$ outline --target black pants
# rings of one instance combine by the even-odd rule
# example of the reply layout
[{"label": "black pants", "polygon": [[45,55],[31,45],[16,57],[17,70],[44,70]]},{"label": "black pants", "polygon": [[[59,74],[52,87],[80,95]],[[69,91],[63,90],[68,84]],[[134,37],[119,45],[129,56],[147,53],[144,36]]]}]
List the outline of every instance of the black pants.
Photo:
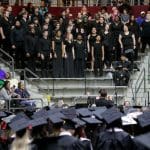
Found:
[{"label": "black pants", "polygon": [[12,56],[11,45],[9,36],[8,39],[6,36],[6,39],[2,40],[3,50]]},{"label": "black pants", "polygon": [[14,51],[15,59],[15,63],[17,68],[24,68],[25,67],[24,62],[25,58],[24,55],[25,57],[24,47],[24,43],[22,42],[16,42],[15,47],[16,45],[16,49]]},{"label": "black pants", "polygon": [[145,51],[145,47],[146,49],[147,43],[150,47],[150,37],[142,37],[141,39],[142,45],[141,52],[144,53]]},{"label": "black pants", "polygon": [[49,77],[50,76],[49,72],[50,68],[49,69],[50,63],[50,54],[45,52],[41,54],[45,55],[44,56],[44,57],[43,61],[41,58],[41,76],[44,77]]},{"label": "black pants", "polygon": [[63,59],[60,57],[56,57],[58,58],[53,58],[53,77],[55,78],[59,78],[63,77]]},{"label": "black pants", "polygon": [[31,55],[28,57],[26,57],[26,63],[27,61],[26,66],[28,68],[35,73],[36,65],[35,60],[36,62],[36,54],[34,53],[28,53]]}]

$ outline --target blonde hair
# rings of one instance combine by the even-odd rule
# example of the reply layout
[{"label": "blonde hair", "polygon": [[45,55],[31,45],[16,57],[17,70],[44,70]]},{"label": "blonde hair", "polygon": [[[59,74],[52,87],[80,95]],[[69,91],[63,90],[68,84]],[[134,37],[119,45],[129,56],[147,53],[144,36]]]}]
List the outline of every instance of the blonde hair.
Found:
[{"label": "blonde hair", "polygon": [[18,137],[17,136],[13,142],[12,142],[10,150],[30,150],[31,149],[30,145],[31,141],[29,134],[29,133],[28,129],[25,134],[24,134],[22,138]]}]

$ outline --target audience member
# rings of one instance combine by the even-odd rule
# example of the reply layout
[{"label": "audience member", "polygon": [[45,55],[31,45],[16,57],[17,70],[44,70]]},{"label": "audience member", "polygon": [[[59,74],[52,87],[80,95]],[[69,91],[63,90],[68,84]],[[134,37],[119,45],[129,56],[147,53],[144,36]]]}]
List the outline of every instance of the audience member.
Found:
[{"label": "audience member", "polygon": [[113,101],[107,99],[107,91],[105,89],[101,89],[99,92],[100,96],[99,99],[96,99],[95,103],[97,107],[101,107],[104,106],[108,108],[112,107],[114,105],[113,102]]}]

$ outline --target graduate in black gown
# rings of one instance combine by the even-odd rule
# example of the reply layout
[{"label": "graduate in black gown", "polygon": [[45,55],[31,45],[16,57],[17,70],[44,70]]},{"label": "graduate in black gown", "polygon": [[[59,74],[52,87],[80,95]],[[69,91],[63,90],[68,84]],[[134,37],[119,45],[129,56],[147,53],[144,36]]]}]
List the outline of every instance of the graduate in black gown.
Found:
[{"label": "graduate in black gown", "polygon": [[51,47],[51,43],[48,37],[48,30],[44,30],[42,34],[42,38],[40,38],[39,43],[39,53],[41,60],[41,69],[42,77],[48,77],[49,75],[49,68],[50,60],[52,57]]},{"label": "graduate in black gown", "polygon": [[65,150],[65,149],[68,150],[86,150],[84,146],[77,138],[73,136],[75,132],[75,123],[72,121],[67,119],[63,126],[62,125],[61,131],[59,137],[60,135],[60,139],[58,140],[58,144],[59,144],[62,150],[64,149]]},{"label": "graduate in black gown", "polygon": [[107,129],[106,127],[106,131],[101,132],[98,137],[97,140],[95,148],[95,150],[127,150],[134,149],[134,143],[129,134],[122,130],[121,127],[121,118],[122,114],[115,108],[113,107],[105,111],[102,115],[102,116],[106,123]]},{"label": "graduate in black gown", "polygon": [[66,41],[65,39],[63,49],[64,65],[64,77],[68,77],[66,78],[70,77],[68,78],[74,77],[74,61],[75,57],[74,52],[74,48],[73,35],[70,33],[68,33],[66,37]]},{"label": "graduate in black gown", "polygon": [[99,35],[97,35],[96,40],[97,41],[93,44],[92,49],[92,59],[94,63],[94,70],[95,76],[98,76],[98,68],[99,70],[99,76],[102,76],[103,72],[103,68],[104,54],[104,47],[101,41],[101,36]]},{"label": "graduate in black gown", "polygon": [[84,77],[85,62],[85,56],[86,52],[85,48],[85,44],[83,40],[83,38],[81,34],[78,34],[76,42],[74,44],[75,58],[75,76],[78,77]]},{"label": "graduate in black gown", "polygon": [[61,37],[61,32],[59,29],[56,33],[56,34],[52,41],[52,48],[54,56],[53,61],[53,77],[55,78],[59,78],[63,76],[63,63],[62,56],[63,50],[62,52],[63,48],[63,41]]}]

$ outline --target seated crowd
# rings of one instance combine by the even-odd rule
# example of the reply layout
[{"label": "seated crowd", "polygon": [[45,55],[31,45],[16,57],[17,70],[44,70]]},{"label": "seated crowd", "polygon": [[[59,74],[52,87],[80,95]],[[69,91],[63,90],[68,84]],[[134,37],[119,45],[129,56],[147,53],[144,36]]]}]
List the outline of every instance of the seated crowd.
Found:
[{"label": "seated crowd", "polygon": [[21,81],[19,81],[16,79],[11,78],[11,74],[12,73],[8,72],[7,73],[1,69],[0,72],[0,108],[2,109],[6,107],[8,110],[8,105],[10,105],[14,107],[22,107],[20,106],[25,107],[31,105],[35,105],[33,101],[34,100],[30,100],[29,102],[30,96],[29,92],[25,88],[24,83]]},{"label": "seated crowd", "polygon": [[103,68],[111,68],[114,61],[120,61],[121,55],[124,55],[126,58],[133,66],[134,60],[137,60],[139,51],[144,53],[147,44],[150,44],[150,11],[146,12],[142,11],[139,16],[140,17],[135,18],[129,8],[131,7],[124,7],[120,9],[116,7],[112,7],[112,13],[108,13],[106,7],[103,7],[95,14],[90,13],[84,4],[81,10],[76,16],[71,15],[69,8],[67,8],[60,14],[53,16],[49,12],[38,7],[30,7],[22,8],[21,12],[16,16],[13,15],[11,5],[6,8],[0,7],[0,37],[1,35],[0,45],[4,50],[14,57],[15,61],[15,68],[22,68],[27,67],[34,72],[38,72],[43,77],[50,77],[59,78],[63,77],[67,78],[76,77],[84,77],[87,68],[94,72],[95,76],[103,76]]}]

